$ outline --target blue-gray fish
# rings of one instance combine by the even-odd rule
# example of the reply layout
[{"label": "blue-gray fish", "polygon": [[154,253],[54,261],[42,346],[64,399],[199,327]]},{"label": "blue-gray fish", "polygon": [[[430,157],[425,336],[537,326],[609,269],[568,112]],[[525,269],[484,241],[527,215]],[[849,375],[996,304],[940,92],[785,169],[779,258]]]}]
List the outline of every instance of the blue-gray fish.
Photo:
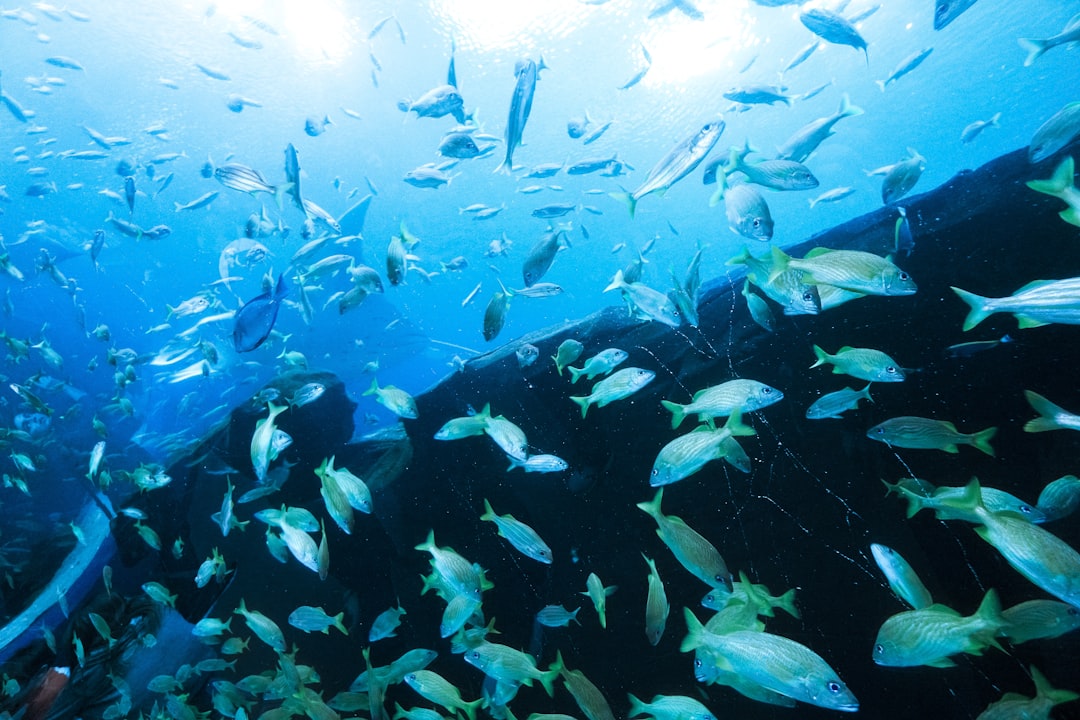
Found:
[{"label": "blue-gray fish", "polygon": [[842,16],[837,13],[820,8],[816,8],[800,13],[800,19],[804,26],[827,42],[834,44],[847,45],[863,51],[868,65],[868,54],[866,41],[852,24]]},{"label": "blue-gray fish", "polygon": [[1072,142],[1080,133],[1080,100],[1066,105],[1047,120],[1036,130],[1029,144],[1029,159],[1031,163],[1036,163],[1051,157]]},{"label": "blue-gray fish", "polygon": [[956,454],[960,444],[970,445],[992,457],[996,454],[989,442],[996,433],[997,427],[990,427],[975,433],[960,433],[951,422],[913,416],[902,416],[889,419],[867,430],[867,437],[884,443],[892,447],[919,449],[937,449]]},{"label": "blue-gray fish", "polygon": [[1061,280],[1036,280],[1021,288],[1011,296],[1003,298],[988,298],[952,286],[953,290],[971,309],[963,324],[963,330],[970,330],[991,315],[1001,312],[1013,313],[1022,329],[1056,323],[1075,325],[1080,324],[1080,276]]},{"label": "blue-gray fish", "polygon": [[1070,516],[1080,505],[1080,479],[1073,475],[1065,475],[1047,484],[1041,492],[1037,501],[1037,509],[1043,512],[1047,522]]},{"label": "blue-gray fish", "polygon": [[671,149],[650,171],[646,179],[640,186],[630,193],[613,193],[612,196],[626,203],[633,218],[637,202],[643,197],[651,193],[665,191],[695,169],[712,149],[725,128],[725,122],[721,117],[710,122]]},{"label": "blue-gray fish", "polygon": [[274,288],[257,296],[246,303],[236,312],[233,336],[234,346],[238,352],[247,352],[258,348],[267,338],[273,328],[282,301],[289,292],[281,273]]},{"label": "blue-gray fish", "polygon": [[744,237],[767,242],[772,239],[774,224],[770,210],[764,197],[750,183],[740,182],[729,187],[724,194],[725,212],[729,227],[734,232]]},{"label": "blue-gray fish", "polygon": [[824,140],[834,134],[833,128],[838,121],[844,118],[862,115],[864,111],[860,108],[851,104],[846,92],[842,97],[838,110],[832,115],[815,120],[800,129],[778,148],[777,158],[800,162],[804,162]]},{"label": "blue-gray fish", "polygon": [[452,85],[443,85],[432,89],[423,95],[415,102],[406,100],[398,102],[398,108],[404,112],[415,112],[418,117],[424,117],[439,118],[449,114],[453,115],[457,122],[463,124],[467,121],[462,97],[456,87]]},{"label": "blue-gray fish", "polygon": [[522,136],[530,113],[536,84],[540,71],[547,68],[542,57],[538,65],[530,59],[518,61],[515,67],[516,84],[512,97],[505,133],[506,154],[503,162],[496,168],[496,172],[510,173],[514,151],[521,143]]},{"label": "blue-gray fish", "polygon": [[883,93],[887,86],[891,84],[910,72],[920,65],[931,53],[933,49],[929,47],[910,55],[901,61],[885,80],[875,81]]},{"label": "blue-gray fish", "polygon": [[293,144],[289,143],[285,150],[285,170],[287,182],[289,183],[288,194],[293,200],[297,208],[303,211],[307,214],[301,194],[300,177],[300,167],[296,150]]}]

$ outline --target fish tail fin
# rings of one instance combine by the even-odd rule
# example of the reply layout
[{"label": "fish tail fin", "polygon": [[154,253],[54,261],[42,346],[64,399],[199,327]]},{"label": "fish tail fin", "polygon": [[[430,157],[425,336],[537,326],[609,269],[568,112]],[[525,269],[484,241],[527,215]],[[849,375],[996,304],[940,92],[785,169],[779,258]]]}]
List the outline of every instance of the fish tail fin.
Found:
[{"label": "fish tail fin", "polygon": [[1001,117],[1001,112],[999,111],[994,114],[987,122],[987,126],[992,127],[999,128],[1000,126],[999,121]]},{"label": "fish tail fin", "polygon": [[604,290],[603,292],[607,292],[612,290],[619,289],[624,283],[623,271],[620,268],[616,273],[611,282]]},{"label": "fish tail fin", "polygon": [[342,634],[347,635],[349,634],[347,629],[343,623],[344,615],[343,610],[333,617],[333,626],[339,630]]},{"label": "fish tail fin", "polygon": [[752,428],[742,422],[741,418],[742,412],[740,408],[734,408],[728,418],[723,428],[728,430],[733,437],[742,436],[752,436],[756,435],[756,431]]},{"label": "fish tail fin", "polygon": [[575,385],[577,381],[585,372],[584,368],[580,369],[570,366],[568,366],[567,369],[571,375],[571,383]]},{"label": "fish tail fin", "polygon": [[633,718],[639,715],[648,714],[645,703],[633,694],[628,692],[628,699],[630,704],[630,708],[626,718]]},{"label": "fish tail fin", "polygon": [[774,245],[771,250],[772,268],[767,282],[773,282],[781,276],[788,268],[791,257],[782,250]]},{"label": "fish tail fin", "polygon": [[979,324],[988,317],[996,312],[990,305],[990,299],[952,286],[951,289],[968,305],[970,309],[969,313],[964,322],[963,327],[964,331],[970,330]]},{"label": "fish tail fin", "polygon": [[1020,47],[1028,52],[1024,62],[1024,67],[1029,67],[1050,48],[1045,40],[1032,38],[1019,38],[1018,41]]},{"label": "fish tail fin", "polygon": [[581,407],[582,416],[583,420],[586,417],[589,406],[589,397],[585,397],[571,396],[570,399],[576,403]]},{"label": "fish tail fin", "polygon": [[1038,393],[1025,390],[1025,396],[1031,406],[1041,416],[1027,422],[1024,427],[1024,432],[1043,432],[1052,430],[1065,429],[1058,421],[1057,417],[1063,415],[1070,415],[1070,413]]},{"label": "fish tail fin", "polygon": [[[941,506],[962,511],[973,512],[978,513],[980,509],[985,510],[982,499],[981,491],[981,487],[977,478],[973,478],[964,488],[960,495],[953,497],[943,497],[940,501]],[[984,529],[981,525],[976,531]]]},{"label": "fish tail fin", "polygon": [[[174,201],[174,206],[175,212],[179,212],[182,211],[183,207],[182,203]],[[156,193],[155,196],[156,198]]]},{"label": "fish tail fin", "polygon": [[1052,706],[1078,699],[1080,695],[1072,691],[1053,688],[1042,672],[1038,670],[1035,666],[1031,666],[1030,669],[1032,679],[1035,685],[1037,697],[1049,700]]},{"label": "fish tail fin", "polygon": [[744,244],[738,254],[726,261],[725,265],[737,265],[741,264],[744,265],[754,259],[750,252],[748,246]]},{"label": "fish tail fin", "polygon": [[377,394],[379,387],[377,383],[377,379],[373,378],[371,385],[368,390],[365,391],[361,394],[364,396]]},{"label": "fish tail fin", "polygon": [[1059,215],[1065,222],[1076,226],[1080,226],[1080,210],[1071,207],[1060,212]]},{"label": "fish tail fin", "polygon": [[[1008,625],[1008,621],[1002,616],[1002,606],[997,591],[991,587],[986,593],[976,613],[977,617],[989,625],[993,626],[996,630]],[[990,642],[996,646],[996,642],[992,640]]]},{"label": "fish tail fin", "polygon": [[775,606],[783,610],[796,619],[801,619],[801,615],[795,603],[796,588],[791,588],[775,600]]},{"label": "fish tail fin", "polygon": [[866,386],[860,392],[859,390],[858,396],[867,400],[873,403],[874,401],[869,392],[872,382],[868,382]]},{"label": "fish tail fin", "polygon": [[547,671],[542,672],[538,679],[541,685],[549,697],[553,697],[554,691],[554,681],[558,678],[562,668],[558,660],[551,665]]},{"label": "fish tail fin", "polygon": [[830,363],[830,357],[828,353],[824,351],[821,347],[815,344],[813,350],[817,359],[815,363],[809,367],[813,368]]},{"label": "fish tail fin", "polygon": [[1051,177],[1044,180],[1033,180],[1026,183],[1031,190],[1061,198],[1073,185],[1073,179],[1075,172],[1075,162],[1070,154],[1056,167]]},{"label": "fish tail fin", "polygon": [[397,108],[401,111],[405,113],[409,112],[411,101],[404,99],[400,99],[402,100],[397,101]]},{"label": "fish tail fin", "polygon": [[493,172],[497,174],[511,175],[512,167],[512,151],[507,153],[502,162],[496,168]]},{"label": "fish tail fin", "polygon": [[684,410],[684,406],[674,402],[666,400],[661,400],[661,405],[672,413],[672,418],[671,423],[673,429],[677,429],[685,418],[686,414]]},{"label": "fish tail fin", "polygon": [[274,195],[276,204],[279,212],[283,211],[285,197],[293,187],[294,183],[284,183],[274,188]]},{"label": "fish tail fin", "polygon": [[468,720],[476,720],[476,709],[484,700],[483,696],[473,701],[464,703],[462,708],[467,716]]},{"label": "fish tail fin", "polygon": [[[488,500],[485,498],[483,499],[485,512],[483,513],[479,519],[482,521],[493,521],[496,515]],[[515,466],[511,465],[511,469]]]},{"label": "fish tail fin", "polygon": [[704,634],[705,630],[704,626],[689,608],[684,608],[684,617],[687,624],[688,633],[680,645],[680,652],[691,652],[704,644]]},{"label": "fish tail fin", "polygon": [[624,203],[628,207],[631,219],[635,216],[637,200],[635,200],[631,193],[625,191],[621,192],[608,193],[614,199]]},{"label": "fish tail fin", "polygon": [[849,95],[845,92],[842,96],[840,105],[837,114],[840,117],[851,117],[864,114],[863,109],[851,103]]},{"label": "fish tail fin", "polygon": [[975,433],[972,437],[972,444],[975,448],[992,457],[995,457],[995,452],[990,443],[991,439],[997,434],[997,427],[990,427]]},{"label": "fish tail fin", "polygon": [[436,547],[433,530],[429,530],[427,537],[424,542],[414,547],[414,549],[421,551],[428,551]]},{"label": "fish tail fin", "polygon": [[727,178],[726,171],[722,168],[717,168],[716,181],[717,188],[710,197],[709,202],[709,207],[715,207],[724,197],[727,187],[726,176]]},{"label": "fish tail fin", "polygon": [[646,502],[638,503],[637,507],[651,516],[655,518],[662,517],[661,504],[663,496],[663,489],[662,487],[658,489],[656,494],[652,500]]}]

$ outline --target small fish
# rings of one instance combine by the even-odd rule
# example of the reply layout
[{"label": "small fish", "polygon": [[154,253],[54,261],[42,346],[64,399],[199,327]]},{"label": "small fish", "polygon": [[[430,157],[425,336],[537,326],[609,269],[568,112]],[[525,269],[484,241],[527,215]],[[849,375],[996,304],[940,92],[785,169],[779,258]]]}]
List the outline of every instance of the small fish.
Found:
[{"label": "small fish", "polygon": [[196,63],[195,62],[195,67],[207,76],[213,79],[221,81],[228,81],[232,79],[227,73],[220,69]]},{"label": "small fish", "polygon": [[1054,155],[1073,141],[1080,133],[1080,101],[1075,101],[1067,104],[1047,120],[1035,131],[1029,144],[1029,162],[1034,163],[1040,162]]},{"label": "small fish", "polygon": [[524,368],[533,365],[539,357],[539,349],[534,345],[526,343],[520,346],[515,352],[518,362],[520,368]]},{"label": "small fish", "polygon": [[834,44],[848,45],[856,49],[861,49],[866,57],[867,66],[869,65],[867,43],[855,27],[844,17],[832,11],[820,8],[816,8],[800,13],[800,20],[805,27],[827,42]]},{"label": "small fish", "polygon": [[176,212],[206,207],[212,203],[220,194],[216,191],[210,191],[187,203],[174,202],[174,207]]},{"label": "small fish", "polygon": [[903,252],[906,257],[910,255],[915,246],[914,236],[907,215],[907,209],[899,206],[897,208],[899,216],[896,221],[894,228],[894,251],[897,253]]},{"label": "small fish", "polygon": [[1001,117],[1001,112],[997,112],[987,120],[976,120],[966,126],[962,131],[960,139],[963,144],[968,144],[972,142],[986,129],[991,127],[996,128],[1000,128],[999,121]]},{"label": "small fish", "polygon": [[497,526],[499,535],[507,540],[511,545],[525,556],[545,564],[551,564],[553,560],[551,548],[547,545],[534,529],[510,515],[497,515],[488,501],[484,499],[484,513],[480,517],[480,521],[491,521]]},{"label": "small fish", "polygon": [[978,353],[995,348],[1002,344],[1010,343],[1016,341],[1009,335],[1007,334],[996,340],[980,341],[976,341],[951,345],[945,349],[945,355],[950,358],[963,358],[970,357]]},{"label": "small fish", "polygon": [[485,340],[490,341],[496,338],[504,326],[507,312],[509,305],[510,294],[504,290],[494,292],[485,309],[482,331]]},{"label": "small fish", "polygon": [[937,449],[956,454],[960,444],[970,445],[992,457],[996,454],[989,442],[997,432],[997,427],[990,427],[978,432],[969,434],[960,433],[951,422],[911,416],[903,416],[890,419],[875,426],[867,431],[867,437],[883,442],[891,447],[919,449]]},{"label": "small fish", "polygon": [[518,61],[513,72],[517,80],[511,100],[505,134],[506,153],[503,162],[496,168],[496,172],[511,173],[514,150],[521,144],[522,138],[531,110],[536,84],[542,70],[547,68],[541,56],[538,64],[529,59]]},{"label": "small fish", "polygon": [[910,565],[899,553],[889,547],[876,543],[871,545],[872,554],[876,563],[886,577],[889,585],[895,594],[914,609],[919,610],[930,607],[933,603],[931,595]]},{"label": "small fish", "polygon": [[907,57],[899,63],[889,76],[884,80],[875,82],[884,93],[887,86],[895,82],[918,67],[932,52],[934,48],[926,48]]},{"label": "small fish", "polygon": [[580,594],[589,597],[592,601],[599,620],[601,628],[606,629],[606,598],[618,590],[617,586],[609,586],[605,587],[599,577],[594,573],[590,573],[586,582],[586,591]]},{"label": "small fish", "polygon": [[1037,502],[1037,509],[1043,512],[1048,522],[1064,518],[1072,514],[1080,505],[1080,479],[1073,475],[1065,475],[1047,484],[1041,492]]},{"label": "small fish", "polygon": [[614,401],[624,399],[637,392],[647,385],[654,379],[655,375],[653,371],[637,368],[625,368],[596,383],[588,396],[580,397],[573,396],[569,398],[581,407],[582,417],[586,417],[589,407],[594,404],[598,407],[603,407]]},{"label": "small fish", "polygon": [[869,383],[860,391],[848,388],[826,394],[816,400],[806,411],[806,418],[811,419],[825,419],[829,418],[840,419],[843,413],[847,411],[857,409],[860,400],[865,399],[874,402],[869,393],[870,384]]},{"label": "small fish", "polygon": [[239,607],[233,612],[243,617],[249,629],[261,640],[274,650],[284,652],[286,648],[284,637],[280,627],[272,620],[260,612],[248,610],[242,597]]},{"label": "small fish", "polygon": [[327,126],[333,124],[327,114],[321,119],[313,116],[306,119],[304,130],[307,135],[311,137],[316,137],[324,133]]},{"label": "small fish", "polygon": [[560,605],[548,605],[541,609],[536,615],[536,621],[547,627],[568,627],[571,621],[581,624],[577,619],[577,614],[580,610],[580,608],[570,611]]},{"label": "small fish", "polygon": [[568,367],[571,377],[571,384],[575,383],[583,376],[588,380],[592,380],[595,376],[608,374],[628,358],[628,353],[620,349],[614,348],[607,348],[587,360],[582,368]]},{"label": "small fish", "polygon": [[64,56],[56,56],[52,57],[46,58],[45,62],[56,67],[67,69],[83,71],[86,68],[79,62],[72,58]]},{"label": "small fish", "polygon": [[817,359],[811,368],[829,364],[833,365],[833,374],[846,374],[862,380],[882,382],[902,382],[906,377],[904,371],[890,356],[878,350],[845,346],[839,349],[835,355],[831,355],[815,344],[813,348]]},{"label": "small fish", "polygon": [[833,115],[820,118],[807,124],[790,137],[785,143],[778,147],[777,158],[800,162],[805,162],[813,153],[822,142],[834,134],[834,126],[842,119],[861,115],[865,112],[860,108],[851,104],[850,99],[846,93],[842,96],[839,108]]},{"label": "small fish", "polygon": [[377,380],[373,378],[371,386],[362,395],[374,395],[377,402],[385,407],[399,417],[407,419],[418,419],[418,412],[415,400],[409,393],[392,385],[381,387],[377,384]]},{"label": "small fish", "polygon": [[294,610],[288,617],[288,624],[307,633],[314,632],[329,634],[329,627],[335,627],[343,634],[348,636],[348,632],[343,623],[344,612],[340,612],[335,616],[330,616],[320,607],[302,605]]}]

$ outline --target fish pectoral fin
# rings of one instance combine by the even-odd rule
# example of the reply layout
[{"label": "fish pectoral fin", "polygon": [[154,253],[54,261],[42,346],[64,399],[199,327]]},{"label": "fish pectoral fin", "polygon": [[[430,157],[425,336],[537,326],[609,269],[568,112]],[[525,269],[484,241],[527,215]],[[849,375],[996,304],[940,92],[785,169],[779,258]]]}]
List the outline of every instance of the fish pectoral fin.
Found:
[{"label": "fish pectoral fin", "polygon": [[947,668],[957,666],[955,662],[946,657],[929,662],[924,664],[931,667],[942,668]]},{"label": "fish pectoral fin", "polygon": [[1018,324],[1021,329],[1040,327],[1049,324],[1047,323],[1028,316],[1022,315],[1016,315],[1016,317]]}]

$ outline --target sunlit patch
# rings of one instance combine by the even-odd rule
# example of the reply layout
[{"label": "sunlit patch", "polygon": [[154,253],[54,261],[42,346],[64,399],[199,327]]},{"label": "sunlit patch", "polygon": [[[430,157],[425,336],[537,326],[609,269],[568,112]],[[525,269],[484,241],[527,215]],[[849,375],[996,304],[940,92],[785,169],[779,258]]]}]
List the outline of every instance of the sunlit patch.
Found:
[{"label": "sunlit patch", "polygon": [[641,39],[651,55],[653,62],[641,84],[648,86],[657,86],[681,83],[696,77],[712,74],[719,70],[739,70],[754,58],[754,47],[761,43],[751,30],[757,16],[750,12],[747,0],[716,0],[697,3],[704,15],[703,20],[691,20],[673,10],[669,17],[654,22],[653,29]]},{"label": "sunlit patch", "polygon": [[350,25],[340,0],[313,0],[274,2],[263,0],[218,0],[215,6],[215,14],[234,23],[234,27],[243,29],[243,34],[255,38],[267,31],[257,27],[256,23],[264,23],[273,29],[290,46],[295,57],[312,63],[341,62],[348,56],[352,42],[349,36]]},{"label": "sunlit patch", "polygon": [[518,50],[535,47],[540,39],[548,46],[557,38],[567,36],[586,7],[578,0],[545,0],[534,2],[519,0],[432,0],[432,13],[447,25],[459,47],[480,50]]}]

